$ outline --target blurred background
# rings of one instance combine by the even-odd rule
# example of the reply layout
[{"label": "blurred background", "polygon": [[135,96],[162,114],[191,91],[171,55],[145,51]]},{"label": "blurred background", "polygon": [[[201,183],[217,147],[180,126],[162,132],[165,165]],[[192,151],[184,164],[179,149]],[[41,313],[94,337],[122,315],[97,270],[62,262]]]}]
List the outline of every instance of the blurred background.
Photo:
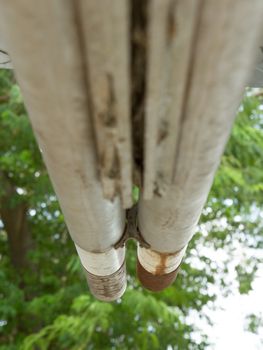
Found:
[{"label": "blurred background", "polygon": [[[0,69],[0,350],[25,349],[170,349],[262,349],[263,345],[263,204],[263,89],[248,89],[240,106],[231,136],[224,154],[196,233],[189,246],[179,274],[175,283],[163,292],[152,294],[141,287],[135,275],[136,259],[135,243],[129,241],[127,253],[128,288],[122,299],[110,304],[96,301],[89,292],[73,243],[70,238],[59,206],[32,131],[18,86],[11,71]],[[138,199],[138,189],[134,187],[134,202]]]}]

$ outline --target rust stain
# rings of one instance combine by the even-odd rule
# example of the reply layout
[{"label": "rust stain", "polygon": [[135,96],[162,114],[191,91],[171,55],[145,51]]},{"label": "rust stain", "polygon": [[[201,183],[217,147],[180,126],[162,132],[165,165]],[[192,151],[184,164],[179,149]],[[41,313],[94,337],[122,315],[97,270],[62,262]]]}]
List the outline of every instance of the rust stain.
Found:
[{"label": "rust stain", "polygon": [[171,0],[169,6],[168,5],[167,19],[166,24],[167,22],[166,29],[166,42],[167,46],[170,46],[175,36],[177,28],[176,18],[176,14],[175,10],[176,6],[176,2],[175,0]]},{"label": "rust stain", "polygon": [[160,259],[160,263],[157,266],[154,274],[157,275],[161,275],[166,274],[166,270],[168,263],[168,258],[172,256],[172,257],[176,257],[180,252],[182,250],[180,250],[174,253],[163,253],[155,252],[159,255]]},{"label": "rust stain", "polygon": [[114,79],[111,73],[106,73],[105,78],[106,83],[105,87],[104,108],[97,114],[98,118],[98,121],[96,129],[99,153],[99,168],[101,180],[102,180],[104,196],[112,201],[116,194],[120,192],[120,163],[118,147],[117,125],[116,104],[116,99],[114,87]]},{"label": "rust stain", "polygon": [[125,261],[117,272],[107,276],[98,276],[93,274],[89,272],[83,267],[91,293],[98,299],[104,301],[113,301],[121,297],[121,295],[124,291],[124,287],[126,283],[126,272]]},{"label": "rust stain", "polygon": [[167,137],[169,133],[169,124],[167,120],[162,120],[159,127],[157,139],[157,145],[160,145]]},{"label": "rust stain", "polygon": [[120,164],[118,151],[115,146],[113,152],[113,156],[110,168],[107,171],[107,176],[111,179],[119,179],[120,177]]},{"label": "rust stain", "polygon": [[161,275],[165,274],[167,258],[168,256],[165,254],[159,254],[160,258],[160,263],[156,266],[155,275]]},{"label": "rust stain", "polygon": [[101,113],[100,117],[103,121],[104,125],[109,128],[115,128],[117,123],[116,112],[116,100],[114,88],[114,81],[113,77],[109,72],[106,76],[107,80],[107,92],[106,111],[103,113]]},{"label": "rust stain", "polygon": [[145,288],[151,291],[156,292],[162,291],[162,290],[166,288],[174,282],[177,276],[179,269],[179,267],[175,270],[167,274],[159,275],[155,275],[150,273],[144,269],[137,258],[137,276],[140,281]]}]

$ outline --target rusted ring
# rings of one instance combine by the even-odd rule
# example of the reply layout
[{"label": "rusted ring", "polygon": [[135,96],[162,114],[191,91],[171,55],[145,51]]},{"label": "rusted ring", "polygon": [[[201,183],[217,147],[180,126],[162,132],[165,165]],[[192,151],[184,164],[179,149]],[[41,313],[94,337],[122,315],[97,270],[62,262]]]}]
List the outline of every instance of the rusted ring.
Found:
[{"label": "rusted ring", "polygon": [[102,301],[110,302],[119,299],[124,293],[126,289],[126,266],[124,261],[121,266],[117,271],[110,275],[104,276],[98,276],[93,274],[89,272],[83,267],[86,276],[90,291],[96,298]]},{"label": "rusted ring", "polygon": [[151,273],[144,269],[143,265],[142,267],[137,257],[137,276],[142,285],[147,289],[154,292],[159,292],[171,285],[175,280],[177,276],[180,266],[170,273],[164,274],[155,275]]}]

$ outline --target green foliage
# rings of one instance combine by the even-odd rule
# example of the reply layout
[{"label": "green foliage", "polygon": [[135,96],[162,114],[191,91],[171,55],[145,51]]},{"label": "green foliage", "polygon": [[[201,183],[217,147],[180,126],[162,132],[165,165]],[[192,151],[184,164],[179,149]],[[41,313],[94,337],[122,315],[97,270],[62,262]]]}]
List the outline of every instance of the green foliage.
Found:
[{"label": "green foliage", "polygon": [[136,203],[138,202],[139,198],[139,188],[137,186],[133,186],[132,192],[133,202]]},{"label": "green foliage", "polygon": [[254,279],[257,269],[257,265],[261,262],[256,259],[249,259],[251,260],[247,260],[241,265],[236,266],[237,277],[239,285],[239,290],[240,294],[247,294],[251,289],[252,291],[252,283]]},{"label": "green foliage", "polygon": [[227,198],[233,198],[235,206],[238,206],[238,209],[242,209],[248,210],[254,201],[259,207],[263,202],[262,194],[263,190],[263,174],[262,170],[263,166],[263,121],[261,109],[261,99],[257,96],[246,96],[241,106],[235,123],[232,132],[227,148],[223,156],[210,196],[211,200],[214,196],[222,201]]},{"label": "green foliage", "polygon": [[246,321],[245,330],[246,330],[252,333],[257,334],[259,330],[259,328],[262,328],[263,326],[263,320],[262,315],[249,314],[248,316],[247,314]]},{"label": "green foliage", "polygon": [[183,316],[181,311],[177,307],[173,307],[168,308],[166,304],[149,295],[145,295],[138,291],[129,289],[121,301],[113,304],[107,304],[95,301],[89,295],[83,295],[75,299],[68,315],[59,315],[54,322],[41,330],[39,333],[27,337],[22,348],[26,350],[32,349],[33,345],[43,349],[59,348],[64,349],[93,349],[95,343],[97,348],[102,349],[134,349],[138,348],[143,349],[158,349],[163,348],[168,344],[174,345],[176,349],[186,348],[190,343],[188,339],[183,336],[192,329],[182,322]]},{"label": "green foliage", "polygon": [[[0,221],[0,350],[27,349],[166,349],[169,345],[174,349],[205,349],[209,341],[204,334],[200,334],[200,342],[195,341],[192,335],[196,329],[186,318],[194,309],[202,315],[203,306],[216,302],[216,296],[210,287],[215,284],[219,285],[223,294],[231,293],[233,287],[225,281],[229,264],[235,261],[236,244],[258,250],[263,247],[262,231],[263,225],[260,210],[263,200],[263,139],[261,105],[261,97],[248,92],[239,111],[228,145],[219,168],[196,234],[191,242],[179,275],[175,284],[161,293],[153,294],[142,289],[136,277],[136,247],[134,242],[129,242],[127,255],[128,283],[129,287],[123,298],[115,303],[109,304],[95,301],[88,291],[74,247],[68,233],[57,201],[41,158],[41,154],[34,138],[18,87],[11,73],[7,71],[0,71],[0,172],[4,173],[9,183],[16,189],[9,202],[3,204],[14,209],[21,203],[26,203],[28,210],[27,217],[33,240],[33,244],[27,255],[28,263],[27,268],[19,272],[14,268],[10,257],[7,233]],[[235,263],[236,278],[240,293],[249,293],[259,263],[252,254]],[[207,247],[216,251],[224,250],[228,258],[219,265],[211,256],[200,253],[200,247]],[[6,179],[0,177],[0,203],[6,192]],[[134,201],[138,201],[139,191],[135,186],[133,192]],[[257,322],[253,318],[248,329],[253,331]]]}]

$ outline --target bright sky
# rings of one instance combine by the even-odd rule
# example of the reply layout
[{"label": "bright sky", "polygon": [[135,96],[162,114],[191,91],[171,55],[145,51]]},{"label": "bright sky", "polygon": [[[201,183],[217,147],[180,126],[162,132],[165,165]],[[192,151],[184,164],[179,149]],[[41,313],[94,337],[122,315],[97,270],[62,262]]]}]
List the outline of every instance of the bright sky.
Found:
[{"label": "bright sky", "polygon": [[244,330],[245,319],[248,314],[255,313],[257,316],[260,311],[263,312],[263,274],[261,269],[260,274],[254,282],[252,291],[247,295],[241,295],[237,293],[231,297],[218,299],[218,303],[222,306],[222,310],[216,312],[211,316],[214,321],[214,326],[208,330],[209,338],[214,340],[215,345],[213,349],[220,350],[234,349],[243,350],[261,350],[263,347],[263,331],[261,327],[258,335],[248,332]]},{"label": "bright sky", "polygon": [[255,334],[245,331],[245,319],[248,314],[255,313],[256,315],[263,314],[263,269],[253,283],[253,290],[247,295],[241,295],[237,293],[226,298],[222,297],[218,297],[216,304],[220,306],[221,309],[214,310],[204,309],[204,313],[210,316],[213,326],[208,325],[205,320],[200,320],[198,313],[193,313],[190,319],[205,333],[206,333],[210,341],[214,343],[209,349],[218,350],[263,350],[263,328],[259,329],[259,334]]},{"label": "bright sky", "polygon": [[[208,337],[210,341],[215,343],[207,349],[220,350],[263,350],[263,328],[259,328],[259,334],[254,334],[245,330],[246,316],[250,314],[254,314],[258,316],[263,316],[263,263],[259,268],[257,275],[253,283],[253,288],[248,295],[240,295],[238,291],[238,286],[235,277],[235,271],[234,267],[239,259],[245,254],[255,254],[263,260],[263,252],[259,250],[254,250],[243,247],[237,243],[235,256],[229,267],[228,271],[227,282],[233,284],[233,294],[227,297],[221,296],[219,287],[215,287],[218,297],[216,301],[216,309],[214,310],[206,306],[203,310],[204,314],[208,315],[214,325],[210,326],[203,318],[202,320],[197,312],[193,312],[189,320],[200,328]],[[204,248],[202,253],[210,257],[213,255],[214,260],[220,264],[224,258],[224,252],[216,251],[212,249]],[[199,338],[197,334],[197,340]]]}]

